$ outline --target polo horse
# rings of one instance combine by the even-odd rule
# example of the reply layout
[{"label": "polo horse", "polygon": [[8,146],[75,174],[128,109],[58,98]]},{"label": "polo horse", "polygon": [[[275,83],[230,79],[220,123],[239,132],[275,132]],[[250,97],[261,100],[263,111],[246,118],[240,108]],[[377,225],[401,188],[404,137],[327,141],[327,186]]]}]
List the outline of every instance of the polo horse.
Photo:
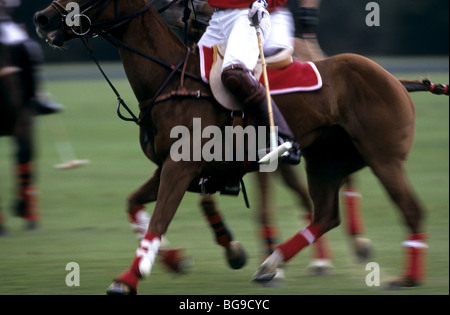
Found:
[{"label": "polo horse", "polygon": [[[161,14],[163,18],[176,33],[187,43],[195,43],[203,33],[213,11],[204,0],[185,1],[173,0],[162,0],[156,4],[156,8],[162,8]],[[269,173],[257,172],[255,180],[258,194],[256,216],[259,226],[259,233],[263,257],[271,254],[276,247],[278,238],[278,229],[275,223],[271,200],[273,194],[270,184]],[[360,193],[355,189],[353,180],[349,178],[346,183],[342,193],[344,200],[346,218],[348,223],[347,228],[355,258],[359,262],[364,262],[372,253],[370,240],[362,237],[364,228],[360,211]],[[232,234],[222,218],[217,202],[210,194],[201,196],[200,206],[218,244],[224,247],[227,258],[230,253],[229,247],[232,246]],[[306,213],[302,216],[307,223],[312,220],[312,206],[307,189],[292,165],[282,164],[277,168],[283,182],[296,196],[300,206]],[[328,274],[332,266],[332,252],[326,237],[322,237],[319,241],[313,244],[312,259],[308,267],[311,274],[316,275]],[[294,60],[305,61],[323,59],[324,55],[320,48],[311,45],[307,39],[294,38],[295,43]],[[150,217],[143,208],[131,214],[129,219],[139,239],[144,236]],[[173,250],[177,259],[169,261],[162,259],[171,270],[180,271],[179,265],[184,265],[183,249]],[[168,250],[164,249],[163,253]]]},{"label": "polo horse", "polygon": [[[149,227],[137,250],[130,267],[114,279],[107,291],[108,294],[135,294],[140,280],[149,277],[163,236],[166,232],[186,192],[219,191],[240,180],[245,173],[258,170],[261,166],[256,161],[225,161],[219,158],[206,161],[203,155],[196,155],[210,142],[205,138],[198,139],[195,121],[201,120],[201,126],[214,126],[223,130],[232,123],[230,111],[222,107],[212,96],[210,87],[200,79],[200,61],[198,49],[190,50],[163,20],[153,5],[153,1],[137,0],[58,0],[35,14],[34,19],[38,33],[52,45],[61,46],[68,40],[81,36],[102,36],[117,47],[129,82],[139,103],[140,116],[128,117],[140,127],[139,138],[143,153],[158,166],[152,177],[128,197],[127,212],[150,202],[156,201]],[[253,277],[255,281],[271,281],[278,265],[289,260],[305,247],[339,224],[338,201],[340,188],[348,175],[368,165],[388,192],[402,215],[411,241],[406,243],[409,250],[404,274],[397,280],[398,286],[417,286],[422,280],[423,269],[418,262],[424,260],[425,233],[423,223],[424,210],[417,200],[407,179],[404,166],[413,142],[415,125],[414,105],[407,91],[430,89],[430,85],[420,81],[401,82],[373,61],[355,54],[342,54],[314,63],[321,74],[324,85],[315,91],[274,95],[275,101],[284,115],[303,153],[308,179],[308,188],[314,207],[314,217],[311,224],[292,238],[278,246],[274,253],[262,264]],[[68,2],[79,4],[82,30],[77,26],[70,27],[64,22],[70,11]],[[170,152],[180,141],[188,146],[196,146],[196,150],[190,150],[188,158],[174,159]],[[173,129],[182,131],[184,137],[170,137]],[[209,186],[205,184],[205,178],[213,179]],[[447,86],[439,86],[439,91],[447,90]]]},{"label": "polo horse", "polygon": [[[17,182],[16,195],[16,201],[14,207],[14,213],[25,220],[27,229],[34,229],[39,219],[36,189],[34,184],[33,169],[34,165],[33,121],[34,112],[29,103],[29,98],[26,92],[23,69],[17,66],[12,60],[11,52],[8,46],[0,43],[0,136],[4,136],[13,137],[15,148],[15,166]],[[4,221],[0,206],[0,235],[5,232]]]}]

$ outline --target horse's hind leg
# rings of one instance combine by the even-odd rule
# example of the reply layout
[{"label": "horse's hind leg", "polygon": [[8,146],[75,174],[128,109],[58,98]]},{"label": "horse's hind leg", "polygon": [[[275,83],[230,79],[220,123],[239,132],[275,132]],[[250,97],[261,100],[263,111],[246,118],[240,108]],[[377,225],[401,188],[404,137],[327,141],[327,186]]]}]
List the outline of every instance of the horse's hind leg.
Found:
[{"label": "horse's hind leg", "polygon": [[253,280],[259,282],[265,282],[269,281],[275,276],[278,265],[289,260],[306,247],[312,244],[324,234],[339,224],[339,190],[346,175],[338,174],[334,168],[337,167],[328,161],[324,161],[318,156],[313,156],[308,163],[308,181],[310,194],[314,204],[314,217],[312,222],[304,229],[297,233],[291,238],[278,246],[274,253],[267,258],[261,265],[255,274]]},{"label": "horse's hind leg", "polygon": [[[308,224],[312,223],[313,219],[313,206],[307,188],[302,183],[295,169],[292,165],[282,164],[279,168],[283,179],[286,184],[297,196],[303,209],[307,212],[304,216],[305,219]],[[333,266],[332,262],[333,256],[329,242],[328,237],[325,235],[316,240],[311,246],[312,259],[308,266],[309,273],[312,275],[326,275],[330,273]]]},{"label": "horse's hind leg", "polygon": [[364,233],[364,223],[362,215],[361,207],[362,196],[360,192],[357,188],[355,176],[353,175],[346,178],[342,193],[342,194],[346,224],[346,229],[350,239],[356,261],[360,263],[366,262],[371,256],[373,251],[370,239],[363,237]]},{"label": "horse's hind leg", "polygon": [[[259,194],[258,199],[259,201],[258,210],[264,253],[266,258],[274,252],[278,244],[277,240],[278,234],[278,229],[274,223],[274,219],[271,214],[273,210],[270,197],[274,194],[271,187],[270,173],[257,173],[259,189],[258,190]],[[280,175],[287,186],[295,195],[298,198],[301,208],[307,212],[304,216],[308,224],[312,222],[313,214],[313,206],[307,189],[303,184],[295,169],[292,165],[284,164],[280,164],[279,169]],[[326,237],[322,237],[312,245],[312,260],[308,267],[309,272],[314,275],[322,275],[327,274],[332,266],[332,254]]]},{"label": "horse's hind leg", "polygon": [[247,258],[247,254],[241,245],[237,242],[233,241],[233,237],[230,231],[226,225],[216,205],[216,202],[211,195],[201,195],[200,205],[203,211],[203,213],[206,219],[214,233],[217,244],[225,248],[225,256],[230,267],[234,269],[240,269],[246,264]]},{"label": "horse's hind leg", "polygon": [[382,163],[380,166],[372,165],[372,169],[377,177],[379,178],[394,203],[398,206],[409,229],[410,233],[407,239],[403,244],[406,250],[406,254],[404,274],[398,279],[391,283],[392,286],[408,287],[412,286],[416,286],[420,284],[424,281],[425,273],[426,237],[423,231],[424,212],[413,192],[407,179],[403,167],[403,163]]}]

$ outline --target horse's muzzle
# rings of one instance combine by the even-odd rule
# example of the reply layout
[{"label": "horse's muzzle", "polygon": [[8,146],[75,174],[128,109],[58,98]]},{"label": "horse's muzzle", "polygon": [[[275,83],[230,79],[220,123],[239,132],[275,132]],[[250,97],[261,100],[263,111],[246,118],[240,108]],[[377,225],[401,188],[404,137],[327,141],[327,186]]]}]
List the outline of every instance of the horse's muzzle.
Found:
[{"label": "horse's muzzle", "polygon": [[40,11],[35,14],[33,19],[36,27],[36,31],[38,36],[46,40],[50,45],[60,47],[64,45],[65,37],[64,31],[62,28],[62,24],[61,19],[57,14],[52,14],[44,10],[45,11]]}]

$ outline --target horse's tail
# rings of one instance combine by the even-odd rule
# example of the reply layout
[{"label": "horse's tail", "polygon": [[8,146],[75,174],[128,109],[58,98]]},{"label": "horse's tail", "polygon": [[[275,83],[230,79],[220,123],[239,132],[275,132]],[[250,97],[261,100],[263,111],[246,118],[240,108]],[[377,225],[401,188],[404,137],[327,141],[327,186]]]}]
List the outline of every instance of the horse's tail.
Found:
[{"label": "horse's tail", "polygon": [[448,85],[436,84],[432,83],[429,79],[424,79],[420,81],[418,80],[412,80],[400,79],[400,81],[407,90],[408,92],[425,91],[431,92],[431,93],[439,95],[449,95],[449,87]]}]

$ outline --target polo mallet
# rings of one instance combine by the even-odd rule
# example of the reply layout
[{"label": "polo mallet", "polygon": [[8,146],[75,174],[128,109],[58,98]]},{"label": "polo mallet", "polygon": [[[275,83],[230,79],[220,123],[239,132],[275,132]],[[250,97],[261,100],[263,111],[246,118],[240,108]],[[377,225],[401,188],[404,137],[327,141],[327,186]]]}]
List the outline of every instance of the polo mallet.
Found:
[{"label": "polo mallet", "polygon": [[293,144],[286,142],[278,146],[277,132],[275,127],[273,115],[272,102],[270,91],[266,66],[261,36],[261,30],[259,24],[254,22],[260,52],[260,57],[262,65],[262,70],[266,93],[267,102],[269,119],[270,125],[270,152],[260,159],[258,163],[263,164],[270,164],[270,162],[279,157],[291,148]]},{"label": "polo mallet", "polygon": [[68,138],[63,124],[58,114],[48,115],[54,117],[46,117],[48,121],[52,120],[53,122],[49,128],[54,140],[55,147],[60,157],[62,163],[55,164],[53,168],[61,170],[71,169],[91,163],[89,160],[80,160],[76,158],[73,148]]}]

